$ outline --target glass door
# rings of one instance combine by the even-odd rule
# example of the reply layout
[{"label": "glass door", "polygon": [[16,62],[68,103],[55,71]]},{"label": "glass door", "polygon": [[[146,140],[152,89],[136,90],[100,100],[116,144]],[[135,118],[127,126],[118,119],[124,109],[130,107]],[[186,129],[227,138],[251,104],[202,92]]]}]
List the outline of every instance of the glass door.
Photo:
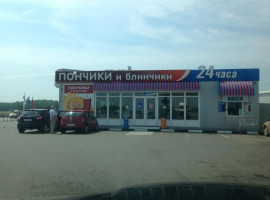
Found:
[{"label": "glass door", "polygon": [[144,108],[145,110],[144,102],[144,98],[136,98],[135,105],[136,110],[136,114],[135,119],[145,119],[144,114],[145,113]]},{"label": "glass door", "polygon": [[135,125],[144,126],[156,126],[158,125],[157,114],[156,97],[136,97],[135,100],[135,107],[136,113],[135,111],[135,116],[136,122],[135,120]]},{"label": "glass door", "polygon": [[146,98],[147,102],[147,112],[146,110],[147,115],[147,119],[155,119],[156,117],[156,105],[155,107],[156,103],[155,98],[148,98],[150,97]]}]

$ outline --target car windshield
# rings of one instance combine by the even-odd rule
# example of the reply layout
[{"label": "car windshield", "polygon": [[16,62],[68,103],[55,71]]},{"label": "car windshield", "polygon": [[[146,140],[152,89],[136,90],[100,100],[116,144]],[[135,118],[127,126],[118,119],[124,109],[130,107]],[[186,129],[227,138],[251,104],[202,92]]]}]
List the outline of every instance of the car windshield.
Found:
[{"label": "car windshield", "polygon": [[69,117],[75,117],[82,116],[82,113],[80,112],[66,112],[64,115],[64,116]]},{"label": "car windshield", "polygon": [[23,116],[38,116],[39,114],[39,112],[37,111],[25,111],[20,115]]}]

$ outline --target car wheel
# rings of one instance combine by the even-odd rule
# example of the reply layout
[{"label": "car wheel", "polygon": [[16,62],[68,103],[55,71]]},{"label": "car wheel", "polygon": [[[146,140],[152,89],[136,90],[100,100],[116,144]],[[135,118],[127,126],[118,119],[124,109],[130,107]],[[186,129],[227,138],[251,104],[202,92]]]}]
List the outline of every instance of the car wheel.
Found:
[{"label": "car wheel", "polygon": [[61,129],[61,133],[64,134],[65,133],[65,129]]},{"label": "car wheel", "polygon": [[96,123],[95,127],[95,131],[99,130],[98,129],[98,124]]},{"label": "car wheel", "polygon": [[264,130],[264,135],[267,136],[268,136],[269,133],[267,127],[265,125]]},{"label": "car wheel", "polygon": [[19,133],[24,133],[25,131],[25,129],[18,129]]}]

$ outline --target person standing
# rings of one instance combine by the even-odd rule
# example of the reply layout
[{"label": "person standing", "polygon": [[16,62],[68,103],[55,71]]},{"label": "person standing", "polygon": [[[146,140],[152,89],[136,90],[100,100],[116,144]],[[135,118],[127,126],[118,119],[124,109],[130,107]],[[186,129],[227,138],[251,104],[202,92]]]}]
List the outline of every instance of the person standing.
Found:
[{"label": "person standing", "polygon": [[51,110],[49,111],[50,117],[50,133],[54,133],[55,126],[56,122],[56,117],[57,115],[54,109],[54,106],[51,106]]}]

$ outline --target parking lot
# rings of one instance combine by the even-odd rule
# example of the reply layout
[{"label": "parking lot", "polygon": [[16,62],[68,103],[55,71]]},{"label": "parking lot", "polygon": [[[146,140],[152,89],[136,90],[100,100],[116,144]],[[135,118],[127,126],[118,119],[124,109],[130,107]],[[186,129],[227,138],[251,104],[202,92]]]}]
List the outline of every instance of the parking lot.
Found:
[{"label": "parking lot", "polygon": [[179,133],[120,131],[99,131],[86,134],[70,132],[63,134],[41,134],[34,130],[20,135],[16,128],[16,121],[0,122],[0,199],[7,198],[12,198],[60,197],[72,195],[81,195],[111,191],[129,186],[159,183],[192,182],[216,182],[220,183],[227,182],[233,183],[264,184],[270,185],[270,137],[247,135],[187,133]]}]

